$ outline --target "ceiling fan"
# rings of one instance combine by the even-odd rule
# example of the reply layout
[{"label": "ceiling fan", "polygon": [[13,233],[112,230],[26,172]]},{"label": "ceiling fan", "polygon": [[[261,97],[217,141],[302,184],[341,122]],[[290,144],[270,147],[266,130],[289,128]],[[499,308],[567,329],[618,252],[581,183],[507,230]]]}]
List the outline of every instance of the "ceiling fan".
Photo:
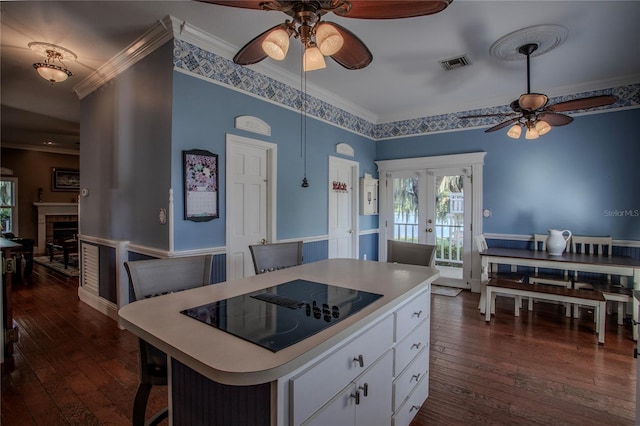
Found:
[{"label": "ceiling fan", "polygon": [[422,16],[438,13],[446,8],[454,0],[368,0],[347,1],[343,0],[299,0],[295,1],[281,0],[197,0],[207,3],[241,8],[282,12],[294,19],[275,26],[258,35],[243,47],[233,58],[235,64],[246,65],[254,64],[270,57],[277,60],[283,60],[287,53],[290,37],[299,38],[304,48],[303,63],[304,72],[326,67],[323,56],[329,56],[342,66],[350,70],[361,69],[369,65],[373,59],[370,50],[355,34],[338,24],[321,20],[322,16],[330,12],[345,18],[372,19],[395,19]]},{"label": "ceiling fan", "polygon": [[509,137],[516,139],[520,137],[523,126],[526,130],[525,139],[535,139],[549,132],[552,126],[563,126],[572,122],[574,118],[559,112],[564,112],[598,107],[613,104],[616,100],[615,96],[607,95],[588,97],[547,105],[548,99],[546,95],[538,93],[530,93],[530,55],[538,49],[538,43],[528,43],[518,48],[518,52],[526,56],[527,64],[527,93],[522,95],[511,103],[510,107],[515,112],[478,115],[468,115],[461,118],[506,117],[512,117],[486,130],[486,134],[512,125],[507,133]]}]

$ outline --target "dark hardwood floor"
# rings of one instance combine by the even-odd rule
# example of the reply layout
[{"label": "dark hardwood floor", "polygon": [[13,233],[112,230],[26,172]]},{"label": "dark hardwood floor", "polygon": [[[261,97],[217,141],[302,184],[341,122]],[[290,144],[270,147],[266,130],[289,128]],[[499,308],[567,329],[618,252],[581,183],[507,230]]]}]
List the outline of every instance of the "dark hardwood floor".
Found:
[{"label": "dark hardwood floor", "polygon": [[[411,426],[434,425],[634,425],[636,364],[630,326],[617,327],[614,315],[607,318],[606,344],[598,347],[591,316],[586,312],[580,320],[565,318],[559,305],[537,303],[534,314],[523,309],[521,318],[514,318],[512,300],[498,298],[496,318],[487,326],[477,309],[479,295],[464,291],[458,297],[432,296],[430,395]],[[78,301],[76,279],[69,279],[36,264],[33,275],[28,284],[14,286],[14,320],[20,331],[20,342],[16,344],[13,362],[6,362],[2,368],[1,425],[130,425],[132,403],[137,384],[137,340],[131,333],[119,329],[117,323]],[[166,405],[166,397],[159,388],[151,394],[149,413]]]}]

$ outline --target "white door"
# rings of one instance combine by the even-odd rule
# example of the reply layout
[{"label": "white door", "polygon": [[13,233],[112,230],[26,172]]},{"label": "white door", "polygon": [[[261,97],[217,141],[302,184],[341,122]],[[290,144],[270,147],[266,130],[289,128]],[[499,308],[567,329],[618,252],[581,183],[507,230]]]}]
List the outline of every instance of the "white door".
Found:
[{"label": "white door", "polygon": [[471,269],[471,263],[465,260],[471,259],[471,200],[472,194],[468,169],[464,168],[452,168],[450,169],[438,169],[428,170],[426,175],[427,189],[427,223],[426,228],[427,244],[435,244],[437,248],[436,255],[436,267],[440,272],[440,277],[436,280],[437,284],[469,288]]},{"label": "white door", "polygon": [[393,172],[388,175],[387,192],[386,200],[391,200],[387,214],[387,226],[391,225],[386,234],[389,239],[418,243],[436,245],[435,265],[442,275],[435,283],[458,287],[469,288],[470,272],[470,262],[465,263],[465,259],[470,259],[471,253],[471,192],[470,177],[466,168],[443,168],[411,171]]},{"label": "white door", "polygon": [[357,184],[358,170],[358,163],[356,162],[335,157],[329,157],[329,184],[328,217],[329,237],[328,258],[357,258],[358,249],[357,232],[358,222],[356,205],[359,188]]},{"label": "white door", "polygon": [[249,245],[259,244],[270,241],[275,231],[272,207],[275,203],[275,145],[264,142],[232,135],[228,135],[226,164],[227,174],[226,194],[227,202],[227,240],[228,244],[227,267],[227,276],[228,280],[254,275],[253,263],[249,249]]}]

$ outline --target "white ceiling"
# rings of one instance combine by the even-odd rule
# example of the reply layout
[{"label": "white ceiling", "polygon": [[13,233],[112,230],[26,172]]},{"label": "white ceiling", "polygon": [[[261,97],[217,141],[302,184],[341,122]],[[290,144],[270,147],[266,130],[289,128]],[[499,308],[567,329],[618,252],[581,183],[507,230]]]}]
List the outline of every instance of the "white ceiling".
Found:
[{"label": "white ceiling", "polygon": [[[347,109],[374,123],[381,123],[508,104],[526,91],[526,62],[497,60],[488,53],[492,43],[511,32],[535,25],[549,24],[562,25],[568,29],[568,39],[555,49],[531,59],[531,90],[555,97],[640,82],[640,1],[501,1],[455,0],[443,12],[429,16],[396,20],[365,20],[341,18],[329,13],[323,19],[339,23],[353,32],[367,44],[373,54],[373,63],[363,70],[346,70],[328,58],[326,69],[306,73],[310,93]],[[6,146],[27,143],[40,145],[44,139],[55,141],[58,145],[78,148],[79,99],[72,89],[102,65],[128,46],[159,20],[171,15],[230,44],[229,58],[256,35],[288,18],[283,13],[241,9],[190,1],[46,1],[40,2],[12,1],[1,3],[1,69],[2,143]],[[65,63],[75,75],[63,83],[52,85],[38,76],[31,64],[45,59],[27,46],[33,40],[60,45],[77,53],[78,61]],[[288,56],[282,63],[268,59],[251,67],[271,75],[280,74],[284,80],[299,81],[300,45],[293,39]],[[472,65],[446,72],[438,61],[466,54]]]}]

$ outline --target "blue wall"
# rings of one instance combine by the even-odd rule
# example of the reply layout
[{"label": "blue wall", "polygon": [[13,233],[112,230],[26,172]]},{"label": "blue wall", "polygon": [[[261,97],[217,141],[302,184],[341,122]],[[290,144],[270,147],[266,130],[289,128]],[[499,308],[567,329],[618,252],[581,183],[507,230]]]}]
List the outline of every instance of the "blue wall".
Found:
[{"label": "blue wall", "polygon": [[[366,173],[377,175],[374,162],[376,145],[369,139],[310,117],[307,118],[307,177],[311,185],[305,189],[300,186],[304,172],[304,164],[301,156],[300,131],[300,113],[230,89],[223,86],[178,72],[174,72],[173,85],[172,154],[172,187],[174,191],[175,219],[175,250],[181,250],[220,246],[225,245],[225,220],[226,216],[225,195],[225,135],[229,133],[278,144],[277,197],[277,239],[287,239],[326,235],[328,231],[328,170],[329,156],[341,156],[335,153],[337,143],[347,143],[355,149],[354,161],[360,162],[360,176]],[[220,180],[219,184],[220,218],[209,222],[197,223],[183,220],[182,150],[204,149],[219,155]],[[272,132],[271,136],[258,135],[233,128],[235,117],[243,115],[256,116],[270,125]],[[377,229],[377,217],[361,216],[361,229]]]},{"label": "blue wall", "polygon": [[569,229],[577,235],[610,235],[616,240],[640,240],[640,187],[638,183],[638,162],[640,158],[640,146],[637,135],[637,124],[640,120],[640,109],[578,116],[571,125],[555,128],[549,133],[534,141],[514,140],[506,136],[506,131],[484,133],[481,129],[446,133],[377,142],[376,159],[380,160],[486,151],[484,171],[483,206],[492,210],[492,217],[483,219],[483,231],[489,233],[518,234],[546,233],[549,228]]}]

